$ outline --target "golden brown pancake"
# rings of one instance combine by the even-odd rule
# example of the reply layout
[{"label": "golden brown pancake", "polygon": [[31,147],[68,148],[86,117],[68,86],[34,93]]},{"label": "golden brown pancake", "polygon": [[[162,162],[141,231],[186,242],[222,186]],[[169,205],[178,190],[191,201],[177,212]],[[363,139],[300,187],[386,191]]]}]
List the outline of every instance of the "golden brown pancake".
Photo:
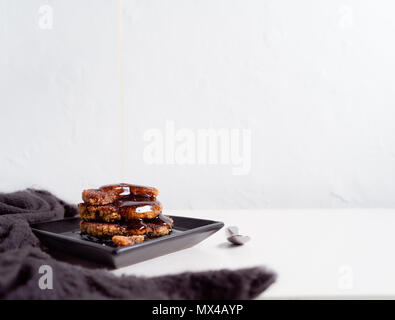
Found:
[{"label": "golden brown pancake", "polygon": [[132,236],[114,236],[112,237],[112,241],[115,245],[120,246],[128,246],[136,244],[141,243],[144,241],[144,236],[140,235],[136,235]]},{"label": "golden brown pancake", "polygon": [[162,214],[153,219],[144,219],[133,220],[123,223],[111,223],[87,221],[82,220],[80,223],[81,232],[93,236],[100,238],[111,237],[117,235],[123,236],[142,235],[146,235],[150,237],[157,237],[169,234],[173,226],[173,219]]},{"label": "golden brown pancake", "polygon": [[82,198],[85,203],[92,205],[104,205],[113,203],[118,200],[122,199],[135,200],[145,200],[149,199],[153,200],[158,196],[159,192],[156,188],[151,187],[128,184],[124,183],[119,184],[107,185],[101,187],[97,189],[91,189],[83,190],[82,194]]},{"label": "golden brown pancake", "polygon": [[137,219],[152,219],[158,216],[162,211],[162,204],[158,201],[141,201],[117,200],[115,203],[101,206],[88,205],[84,203],[78,204],[78,211],[82,219],[88,221],[97,221],[112,222],[125,221]]}]

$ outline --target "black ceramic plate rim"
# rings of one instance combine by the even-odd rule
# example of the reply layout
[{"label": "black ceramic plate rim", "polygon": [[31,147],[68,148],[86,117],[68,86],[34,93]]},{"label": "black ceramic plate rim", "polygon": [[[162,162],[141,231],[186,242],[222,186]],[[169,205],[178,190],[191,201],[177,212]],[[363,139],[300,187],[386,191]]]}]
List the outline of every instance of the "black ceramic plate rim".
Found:
[{"label": "black ceramic plate rim", "polygon": [[[34,227],[34,224],[32,227],[33,231],[50,237],[75,243],[76,244],[85,246],[99,250],[104,250],[116,255],[131,251],[137,248],[147,246],[156,242],[163,241],[176,237],[181,238],[194,233],[198,233],[203,230],[208,231],[213,229],[218,230],[224,226],[223,222],[204,219],[186,217],[182,216],[169,216],[174,218],[179,218],[191,220],[196,220],[205,221],[209,223],[209,224],[187,230],[183,230],[181,234],[176,234],[172,233],[168,235],[161,237],[150,239],[149,241],[129,246],[113,248],[96,243],[81,239],[76,239],[60,234],[53,232],[42,230]],[[67,220],[78,219],[78,217],[71,217],[63,219],[47,221],[48,222],[36,223],[39,224],[55,222],[59,222]]]}]

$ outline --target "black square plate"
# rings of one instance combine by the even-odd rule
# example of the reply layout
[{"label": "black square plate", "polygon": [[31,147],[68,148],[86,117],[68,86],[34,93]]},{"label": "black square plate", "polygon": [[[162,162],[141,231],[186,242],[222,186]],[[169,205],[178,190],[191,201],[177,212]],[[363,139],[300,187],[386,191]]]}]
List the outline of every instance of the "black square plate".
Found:
[{"label": "black square plate", "polygon": [[80,218],[69,218],[62,220],[51,221],[32,225],[32,230],[47,247],[75,255],[82,259],[86,259],[99,264],[106,265],[113,268],[117,268],[133,264],[190,247],[202,241],[216,232],[225,225],[221,222],[177,216],[171,216],[174,221],[174,227],[171,234],[159,238],[149,239],[140,244],[124,247],[113,247],[87,240],[81,237],[79,228]]}]

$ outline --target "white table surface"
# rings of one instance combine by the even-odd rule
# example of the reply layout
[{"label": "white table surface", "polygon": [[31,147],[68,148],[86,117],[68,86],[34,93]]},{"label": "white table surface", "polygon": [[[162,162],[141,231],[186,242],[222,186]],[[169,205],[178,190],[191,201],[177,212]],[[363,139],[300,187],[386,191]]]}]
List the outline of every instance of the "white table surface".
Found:
[{"label": "white table surface", "polygon": [[113,271],[116,275],[127,274],[150,276],[169,274],[187,271],[211,270],[224,268],[233,269],[263,265],[278,273],[278,281],[259,298],[395,298],[395,259],[393,249],[395,242],[395,210],[376,209],[362,210],[333,210],[309,209],[305,210],[232,210],[166,211],[165,214],[205,218],[224,222],[226,226],[235,225],[239,227],[240,233],[248,235],[252,238],[245,246],[231,247],[226,243],[224,228],[194,247]]}]

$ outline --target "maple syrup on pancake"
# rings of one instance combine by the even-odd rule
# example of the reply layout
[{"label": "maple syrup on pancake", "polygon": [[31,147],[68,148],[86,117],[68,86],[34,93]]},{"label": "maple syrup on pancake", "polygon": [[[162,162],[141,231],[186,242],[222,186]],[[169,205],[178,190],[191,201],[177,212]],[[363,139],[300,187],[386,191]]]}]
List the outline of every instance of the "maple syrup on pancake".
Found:
[{"label": "maple syrup on pancake", "polygon": [[[138,201],[139,200],[155,199],[155,197],[152,193],[154,189],[154,188],[137,185],[132,185],[124,183],[123,183],[118,184],[101,186],[99,189],[105,192],[111,191],[115,191],[118,195],[119,199],[126,199]],[[137,195],[136,193],[136,189],[140,189]],[[135,189],[135,192],[131,191]]]},{"label": "maple syrup on pancake", "polygon": [[161,214],[156,217],[152,219],[138,219],[126,221],[124,225],[129,229],[142,231],[147,229],[148,225],[151,224],[159,226],[168,226],[170,230],[172,225],[172,220],[162,214]]}]

